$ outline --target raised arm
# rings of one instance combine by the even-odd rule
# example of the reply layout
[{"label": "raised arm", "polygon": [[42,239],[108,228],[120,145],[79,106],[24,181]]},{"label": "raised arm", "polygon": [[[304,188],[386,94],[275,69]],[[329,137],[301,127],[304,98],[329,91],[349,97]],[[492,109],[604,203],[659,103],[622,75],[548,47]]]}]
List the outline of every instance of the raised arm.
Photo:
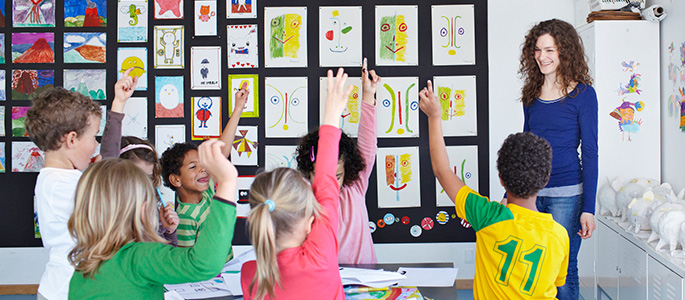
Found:
[{"label": "raised arm", "polygon": [[239,121],[250,92],[247,88],[248,83],[244,82],[240,88],[235,94],[234,99],[235,105],[230,118],[220,138],[220,140],[226,145],[222,148],[222,152],[225,157],[227,157],[230,155],[232,146]]},{"label": "raised arm", "polygon": [[[381,80],[374,70],[368,70],[366,57],[363,62],[362,71],[362,94],[361,115],[358,134],[357,143],[360,153],[366,167],[359,173],[359,178],[351,185],[355,188],[357,188],[360,193],[365,194],[369,183],[369,177],[372,171],[377,151],[376,116],[376,102],[375,95],[377,86]],[[366,201],[362,196],[359,200]]]},{"label": "raised arm", "polygon": [[138,81],[138,77],[132,77],[128,74],[135,68],[130,68],[123,73],[123,77],[117,81],[114,87],[115,95],[114,99],[112,102],[111,109],[108,115],[102,138],[101,148],[100,152],[103,158],[118,158],[120,153],[122,122],[124,117],[123,110],[126,103],[133,93]]},{"label": "raised arm", "polygon": [[459,190],[466,184],[450,170],[450,164],[446,149],[442,131],[441,108],[438,98],[434,95],[431,81],[427,81],[427,87],[419,92],[420,101],[419,104],[421,110],[425,113],[428,118],[429,134],[429,141],[430,155],[433,172],[449,197],[453,202]]}]

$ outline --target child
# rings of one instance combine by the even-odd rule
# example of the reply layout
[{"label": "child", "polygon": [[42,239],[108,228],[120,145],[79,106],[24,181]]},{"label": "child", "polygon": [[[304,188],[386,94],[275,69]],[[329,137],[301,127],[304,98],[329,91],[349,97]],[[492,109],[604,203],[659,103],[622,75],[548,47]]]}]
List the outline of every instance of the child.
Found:
[{"label": "child", "polygon": [[[358,139],[358,147],[350,137],[342,132],[339,147],[339,157],[336,175],[340,190],[340,221],[338,229],[339,254],[338,261],[345,264],[375,264],[377,261],[371,236],[365,195],[369,184],[369,178],[375,162],[375,157],[377,150],[375,96],[376,87],[381,79],[374,70],[368,71],[365,57],[362,68],[362,100]],[[317,144],[320,133],[316,130],[303,137],[297,149],[297,160],[298,170],[307,178],[311,180],[314,176],[315,160],[317,153]]]},{"label": "child", "polygon": [[497,202],[491,202],[466,186],[451,170],[442,133],[441,108],[440,102],[434,94],[432,84],[428,81],[428,87],[420,91],[420,108],[428,117],[430,151],[432,167],[434,173],[450,198],[454,199],[457,215],[470,223],[476,232],[477,243],[476,272],[473,291],[475,299],[555,299],[558,287],[564,285],[569,255],[569,239],[564,228],[548,214],[538,212],[536,206],[536,192],[545,186],[550,177],[552,152],[550,145],[543,139],[530,133],[511,134],[504,142],[498,153],[497,166],[501,182],[508,194],[508,205],[505,206]]},{"label": "child", "polygon": [[255,250],[257,260],[246,262],[241,269],[241,282],[244,299],[345,299],[338,268],[337,232],[339,217],[338,207],[339,187],[335,175],[335,167],[338,160],[338,147],[340,135],[340,119],[352,87],[344,88],[347,77],[340,68],[334,80],[332,71],[328,70],[328,83],[323,122],[320,129],[321,135],[318,144],[320,150],[317,159],[314,180],[311,187],[296,170],[285,168],[278,168],[272,171],[258,175],[251,186],[250,195],[249,234]]},{"label": "child", "polygon": [[229,147],[218,141],[206,141],[199,149],[200,163],[208,166],[207,171],[218,182],[212,209],[208,216],[194,247],[186,249],[163,244],[163,240],[157,235],[158,217],[156,209],[157,194],[146,174],[129,160],[109,159],[98,162],[85,171],[77,186],[74,212],[68,222],[69,233],[76,239],[76,245],[69,255],[69,259],[76,269],[70,283],[69,299],[161,299],[164,293],[163,284],[169,284],[207,280],[220,273],[230,249],[236,217],[235,202],[228,200],[234,197],[237,175],[236,169],[222,155],[220,147]]},{"label": "child", "polygon": [[68,251],[74,246],[74,242],[67,232],[67,221],[74,208],[74,193],[82,170],[87,167],[98,143],[95,138],[99,128],[101,116],[100,106],[91,99],[79,93],[57,87],[41,94],[33,100],[31,108],[27,111],[26,126],[29,136],[36,145],[45,152],[45,167],[39,171],[35,188],[35,203],[43,245],[50,251],[50,257],[40,282],[38,292],[38,299],[68,299],[68,284],[74,270],[67,260]]},{"label": "child", "polygon": [[[131,160],[137,166],[143,170],[151,179],[155,188],[159,187],[161,168],[159,164],[157,153],[149,142],[133,136],[121,137],[122,122],[124,117],[123,110],[126,103],[132,94],[138,81],[138,77],[130,77],[127,72],[115,85],[115,97],[108,115],[102,139],[100,152],[103,158],[111,158],[118,157]],[[157,233],[172,245],[177,246],[176,228],[179,222],[179,218],[174,208],[173,204],[161,205],[162,198],[160,201],[160,213],[159,217],[161,222]]]},{"label": "child", "polygon": [[[177,231],[178,247],[192,247],[195,242],[198,230],[204,221],[209,212],[210,200],[214,194],[214,190],[204,167],[198,163],[198,156],[197,147],[190,143],[177,143],[163,153],[160,161],[162,168],[162,174],[164,185],[175,191],[178,205],[177,210],[180,221]],[[221,150],[225,157],[229,156],[238,122],[248,96],[247,82],[235,94],[235,109],[223,133],[219,139],[227,145]],[[228,259],[232,259],[232,252]]]}]

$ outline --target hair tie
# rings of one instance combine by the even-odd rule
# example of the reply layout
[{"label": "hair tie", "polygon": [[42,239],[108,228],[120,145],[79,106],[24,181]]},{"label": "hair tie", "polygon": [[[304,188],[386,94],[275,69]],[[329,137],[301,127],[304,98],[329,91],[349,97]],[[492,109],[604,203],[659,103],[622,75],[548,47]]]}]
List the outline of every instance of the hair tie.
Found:
[{"label": "hair tie", "polygon": [[148,146],[150,145],[142,144],[130,144],[120,150],[120,155],[128,151],[135,149],[143,148],[153,151],[152,147]]},{"label": "hair tie", "polygon": [[310,158],[313,163],[315,160],[314,147],[313,145],[311,148],[310,154]]},{"label": "hair tie", "polygon": [[269,212],[273,212],[275,208],[275,203],[270,199],[268,199],[263,203],[268,206],[268,208]]}]

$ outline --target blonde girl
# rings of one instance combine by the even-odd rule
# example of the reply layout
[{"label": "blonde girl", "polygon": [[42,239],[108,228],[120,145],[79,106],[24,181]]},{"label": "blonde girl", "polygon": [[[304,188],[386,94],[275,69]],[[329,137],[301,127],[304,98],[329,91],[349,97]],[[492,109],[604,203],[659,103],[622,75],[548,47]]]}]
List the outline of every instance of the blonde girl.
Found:
[{"label": "blonde girl", "polygon": [[328,70],[328,86],[323,123],[319,130],[318,151],[313,182],[310,187],[299,172],[293,169],[281,168],[258,175],[252,185],[250,192],[249,234],[256,252],[256,261],[249,261],[243,265],[241,273],[241,283],[245,299],[345,299],[338,268],[338,258],[337,235],[339,219],[338,203],[339,199],[339,186],[336,177],[336,168],[338,161],[338,147],[341,134],[339,127],[341,116],[352,88],[344,89],[347,76],[341,67],[334,79],[332,71]]},{"label": "blonde girl", "polygon": [[170,284],[206,280],[219,273],[230,250],[236,216],[235,203],[227,199],[234,197],[237,171],[221,153],[222,141],[207,141],[200,146],[200,163],[209,166],[207,170],[217,183],[217,189],[212,209],[193,248],[177,248],[163,244],[164,240],[157,235],[158,217],[156,206],[156,192],[146,174],[129,160],[117,159],[108,159],[95,163],[83,173],[77,186],[74,211],[68,222],[69,231],[77,243],[68,257],[75,270],[70,283],[69,298],[76,299],[94,298],[103,299],[159,299],[163,297],[163,284]]}]

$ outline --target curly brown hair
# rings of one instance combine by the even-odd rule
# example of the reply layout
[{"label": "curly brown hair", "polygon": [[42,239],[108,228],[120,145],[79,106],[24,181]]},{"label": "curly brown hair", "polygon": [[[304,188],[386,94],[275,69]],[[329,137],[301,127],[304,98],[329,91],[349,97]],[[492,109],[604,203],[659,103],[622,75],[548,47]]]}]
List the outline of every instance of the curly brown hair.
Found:
[{"label": "curly brown hair", "polygon": [[499,175],[508,194],[521,198],[528,198],[534,195],[541,189],[545,187],[550,177],[552,166],[552,149],[549,143],[543,138],[529,132],[520,132],[522,133],[511,134],[507,137],[498,151],[497,168]]},{"label": "curly brown hair", "polygon": [[540,36],[547,34],[551,35],[555,42],[559,56],[560,64],[556,72],[566,97],[569,97],[569,88],[577,89],[573,85],[580,84],[592,85],[592,81],[587,63],[582,40],[572,25],[564,21],[556,19],[551,19],[537,24],[529,31],[522,46],[522,52],[520,58],[520,63],[519,74],[524,80],[521,99],[524,105],[530,106],[533,102],[540,94],[542,86],[544,82],[544,76],[541,72],[535,58],[535,54],[536,44]]},{"label": "curly brown hair", "polygon": [[95,121],[99,122],[102,115],[101,107],[90,98],[80,93],[67,90],[61,87],[56,87],[41,94],[32,101],[32,105],[27,111],[25,124],[30,138],[42,151],[53,151],[58,150],[61,146],[65,135],[73,131],[80,137],[87,130],[91,116],[98,117]]},{"label": "curly brown hair", "polygon": [[[355,141],[342,131],[339,146],[339,161],[343,162],[345,173],[343,181],[343,186],[347,186],[351,184],[359,178],[359,173],[365,168],[365,164]],[[298,146],[296,152],[297,169],[301,172],[304,177],[309,178],[314,169],[315,160],[311,160],[313,149],[315,158],[317,156],[319,135],[319,131],[317,128],[301,138]]]}]

